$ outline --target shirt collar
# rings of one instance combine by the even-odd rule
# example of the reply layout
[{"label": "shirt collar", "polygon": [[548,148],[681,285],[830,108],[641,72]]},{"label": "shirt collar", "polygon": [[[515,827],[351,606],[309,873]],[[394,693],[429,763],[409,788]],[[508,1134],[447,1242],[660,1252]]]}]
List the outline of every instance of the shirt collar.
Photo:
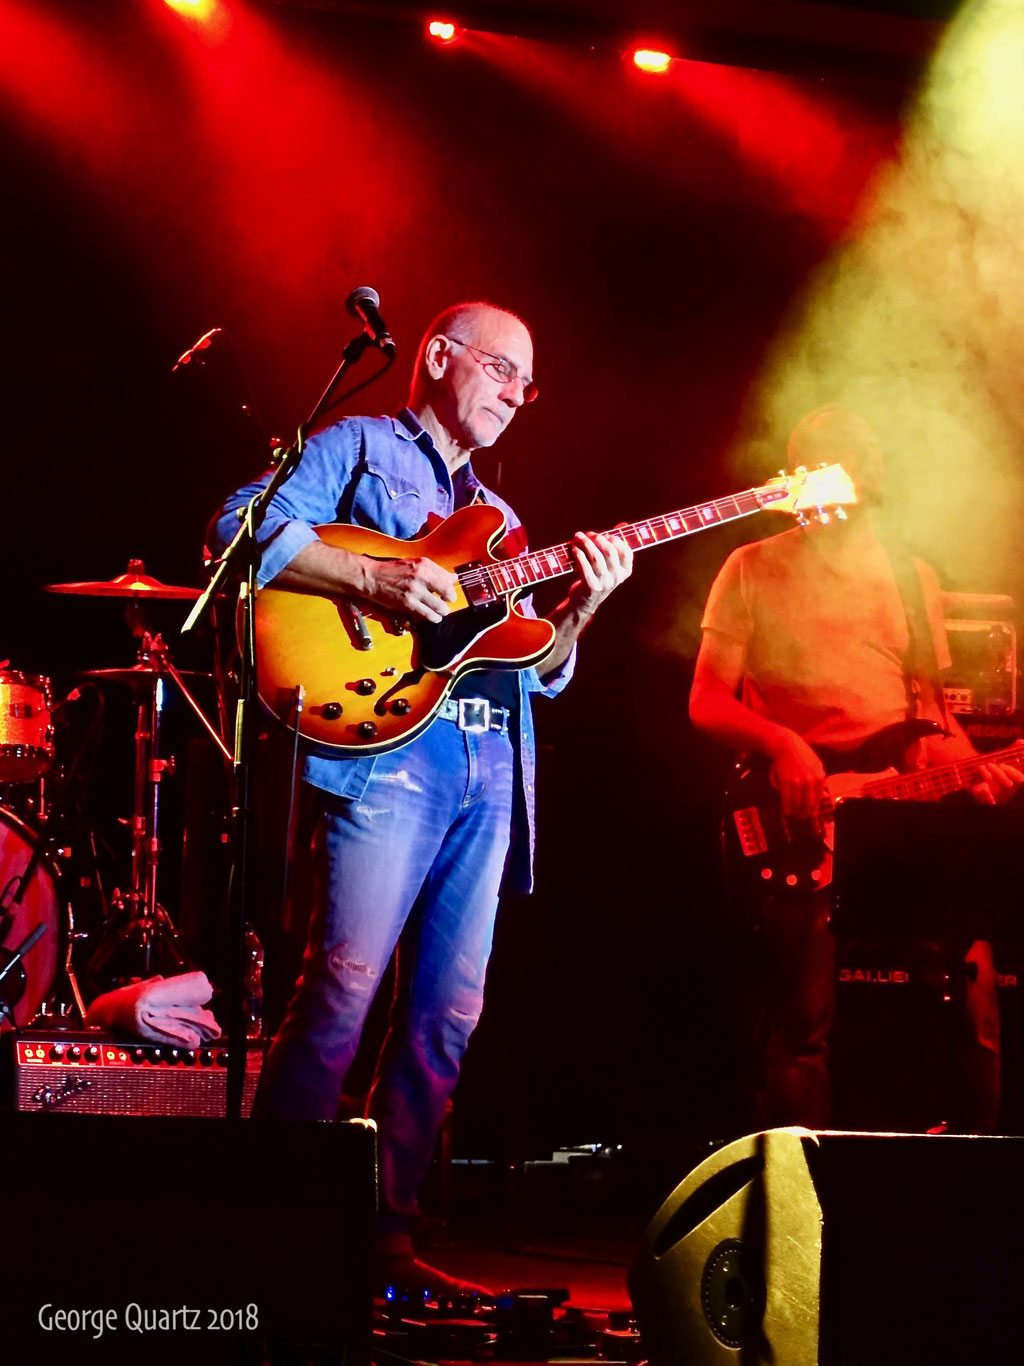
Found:
[{"label": "shirt collar", "polygon": [[[392,420],[396,435],[403,440],[411,440],[427,455],[440,460],[440,454],[429,432],[424,428],[410,408],[404,407]],[[455,479],[463,481],[470,494],[468,501],[485,498],[486,491],[475,474],[471,461],[467,461],[456,474]]]}]

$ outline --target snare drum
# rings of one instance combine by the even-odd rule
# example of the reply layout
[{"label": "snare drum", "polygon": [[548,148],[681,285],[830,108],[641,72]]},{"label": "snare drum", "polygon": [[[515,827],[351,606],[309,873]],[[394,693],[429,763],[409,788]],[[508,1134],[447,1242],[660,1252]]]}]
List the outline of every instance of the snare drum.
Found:
[{"label": "snare drum", "polygon": [[[13,1006],[13,1022],[19,1027],[28,1024],[35,1016],[53,984],[64,942],[58,875],[46,855],[37,861],[28,878],[26,890],[20,902],[14,902],[14,895],[38,844],[38,838],[20,819],[0,807],[0,931],[0,947],[11,953],[39,924],[46,924],[46,932],[0,984],[0,991]],[[5,920],[3,907],[9,911],[11,919]],[[12,1001],[20,989],[21,995],[17,1002]]]},{"label": "snare drum", "polygon": [[46,772],[52,763],[54,751],[51,717],[51,690],[49,678],[0,669],[0,783],[29,781]]}]

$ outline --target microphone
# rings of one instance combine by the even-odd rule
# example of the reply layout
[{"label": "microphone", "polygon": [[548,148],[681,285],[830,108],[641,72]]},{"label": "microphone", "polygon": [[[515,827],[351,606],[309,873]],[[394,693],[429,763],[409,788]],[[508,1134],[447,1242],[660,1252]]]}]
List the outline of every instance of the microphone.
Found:
[{"label": "microphone", "polygon": [[214,327],[197,340],[195,344],[183,353],[172,368],[172,374],[195,359],[198,365],[205,364],[205,359],[198,354],[208,349],[215,339],[223,333],[223,329],[219,327]]},{"label": "microphone", "polygon": [[371,342],[375,345],[390,359],[396,355],[396,346],[378,310],[379,296],[373,288],[361,285],[351,292],[346,301],[346,310],[363,323],[364,329]]}]

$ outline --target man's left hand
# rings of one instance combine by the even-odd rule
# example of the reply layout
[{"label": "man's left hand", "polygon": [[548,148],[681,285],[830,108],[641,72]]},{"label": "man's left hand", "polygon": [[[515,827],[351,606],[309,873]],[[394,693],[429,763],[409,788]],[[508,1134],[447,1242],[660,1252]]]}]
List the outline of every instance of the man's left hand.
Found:
[{"label": "man's left hand", "polygon": [[577,532],[572,543],[572,549],[580,573],[569,592],[569,602],[574,610],[584,615],[591,615],[612,591],[631,575],[633,563],[633,552],[623,538],[602,533],[587,533]]},{"label": "man's left hand", "polygon": [[979,773],[977,782],[971,786],[971,793],[975,800],[983,804],[995,805],[1007,802],[1019,791],[1024,781],[1024,773],[1011,764],[1003,763],[989,763],[982,766]]}]

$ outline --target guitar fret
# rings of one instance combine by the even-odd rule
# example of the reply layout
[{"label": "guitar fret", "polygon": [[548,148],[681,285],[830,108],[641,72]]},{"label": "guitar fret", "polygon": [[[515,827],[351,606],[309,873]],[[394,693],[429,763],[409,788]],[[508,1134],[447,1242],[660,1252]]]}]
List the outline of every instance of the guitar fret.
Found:
[{"label": "guitar fret", "polygon": [[[696,533],[739,517],[748,516],[792,498],[792,486],[788,480],[776,480],[769,485],[752,489],[613,529],[604,534],[621,537],[635,552],[662,541]],[[575,572],[576,560],[568,543],[523,555],[515,559],[503,561],[490,580],[496,592],[508,594],[548,578]]]}]

